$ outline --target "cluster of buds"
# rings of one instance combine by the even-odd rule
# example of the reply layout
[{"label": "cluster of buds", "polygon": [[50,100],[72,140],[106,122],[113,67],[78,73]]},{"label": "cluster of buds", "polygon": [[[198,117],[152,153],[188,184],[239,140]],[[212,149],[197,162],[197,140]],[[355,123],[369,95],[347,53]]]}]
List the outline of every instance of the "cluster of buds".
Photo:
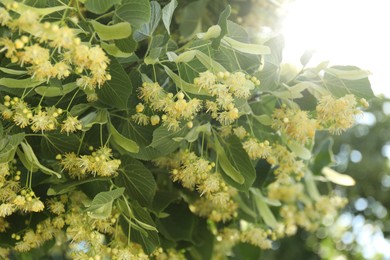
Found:
[{"label": "cluster of buds", "polygon": [[16,2],[4,8],[0,7],[0,24],[6,27],[13,32],[13,37],[0,37],[0,52],[5,52],[5,56],[13,63],[19,64],[23,67],[26,67],[31,77],[39,81],[48,81],[53,78],[64,79],[73,74],[81,76],[76,81],[78,86],[92,90],[97,87],[100,88],[106,81],[111,79],[110,75],[107,71],[109,60],[104,51],[98,46],[89,47],[81,42],[80,38],[76,36],[76,30],[72,29],[65,25],[61,25],[46,21],[42,22],[44,17],[32,9],[26,9],[22,7]]},{"label": "cluster of buds", "polygon": [[60,127],[62,132],[64,132],[68,134],[82,129],[82,125],[80,121],[75,117],[69,115],[63,120],[61,125],[58,121],[59,118],[62,117],[63,111],[61,108],[51,107],[42,107],[40,106],[33,108],[27,103],[17,97],[12,98],[8,95],[4,97],[4,103],[0,105],[0,110],[3,118],[7,120],[12,120],[14,124],[22,128],[29,126],[33,132],[53,131]]}]

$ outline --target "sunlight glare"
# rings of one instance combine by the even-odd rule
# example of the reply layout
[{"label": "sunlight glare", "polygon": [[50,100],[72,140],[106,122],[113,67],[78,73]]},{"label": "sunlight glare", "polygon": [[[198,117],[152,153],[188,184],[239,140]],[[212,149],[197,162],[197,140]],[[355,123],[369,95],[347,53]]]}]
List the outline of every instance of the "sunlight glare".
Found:
[{"label": "sunlight glare", "polygon": [[390,40],[389,34],[390,17],[387,13],[390,9],[390,1],[384,0],[294,0],[287,9],[288,13],[285,19],[282,32],[285,36],[286,46],[284,52],[284,62],[299,64],[300,56],[307,50],[316,50],[308,66],[315,66],[322,61],[329,60],[331,65],[354,65],[371,72],[370,80],[375,94],[383,93],[390,97],[390,84],[388,78],[388,64],[390,60]]}]

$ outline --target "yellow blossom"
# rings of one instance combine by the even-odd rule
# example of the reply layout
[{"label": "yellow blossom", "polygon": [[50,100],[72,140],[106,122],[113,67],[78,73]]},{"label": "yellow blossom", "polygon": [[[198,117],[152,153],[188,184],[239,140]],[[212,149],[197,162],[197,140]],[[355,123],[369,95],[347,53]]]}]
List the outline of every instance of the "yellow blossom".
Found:
[{"label": "yellow blossom", "polygon": [[5,9],[1,7],[0,8],[0,25],[3,26],[7,25],[11,19],[11,17],[6,9]]},{"label": "yellow blossom", "polygon": [[315,133],[317,126],[316,120],[309,118],[307,111],[303,111],[299,109],[292,109],[280,108],[282,109],[277,109],[273,112],[272,117],[273,117],[272,126],[275,130],[279,130],[289,136],[296,141],[304,144],[314,138]]},{"label": "yellow blossom", "polygon": [[195,85],[197,85],[200,89],[204,89],[208,90],[209,89],[214,85],[216,80],[216,76],[212,73],[210,71],[207,71],[199,73],[199,77],[195,78],[194,81]]},{"label": "yellow blossom", "polygon": [[245,129],[244,127],[240,126],[239,127],[233,128],[233,132],[240,140],[244,139],[247,135],[248,134]]},{"label": "yellow blossom", "polygon": [[319,103],[316,108],[318,120],[322,127],[329,130],[332,134],[339,134],[352,126],[355,120],[355,116],[362,112],[356,108],[357,103],[355,97],[349,94],[343,97],[336,99],[330,95],[322,97],[319,101]]},{"label": "yellow blossom", "polygon": [[131,119],[134,121],[138,124],[144,126],[148,125],[150,121],[150,120],[149,116],[146,115],[142,113],[137,113],[133,115],[132,114]]},{"label": "yellow blossom", "polygon": [[8,203],[2,203],[4,204],[0,204],[0,218],[3,217],[5,217],[11,215],[15,210],[15,209],[13,205],[14,204]]},{"label": "yellow blossom", "polygon": [[77,117],[69,116],[63,122],[62,126],[61,127],[61,132],[66,132],[67,134],[75,132],[82,129],[82,126],[81,121],[78,120]]},{"label": "yellow blossom", "polygon": [[253,160],[263,158],[261,159],[265,159],[271,154],[272,148],[271,146],[270,146],[268,141],[262,142],[258,142],[257,139],[253,138],[249,138],[248,140],[243,143],[243,147],[249,156],[249,158]]}]

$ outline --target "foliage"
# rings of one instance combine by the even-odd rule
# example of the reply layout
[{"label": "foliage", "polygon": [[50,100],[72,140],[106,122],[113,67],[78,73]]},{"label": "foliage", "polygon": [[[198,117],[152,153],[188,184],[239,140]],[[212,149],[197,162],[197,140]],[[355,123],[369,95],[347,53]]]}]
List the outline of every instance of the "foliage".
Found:
[{"label": "foliage", "polygon": [[345,185],[346,177],[326,168],[332,161],[328,144],[314,140],[317,132],[339,134],[353,125],[355,117],[373,96],[366,72],[351,66],[328,67],[325,63],[301,70],[280,64],[283,39],[280,35],[261,43],[237,24],[228,20],[232,9],[220,1],[220,16],[205,17],[203,10],[209,10],[212,1],[201,0],[189,2],[136,0],[108,1],[95,0],[55,2],[47,0],[18,2],[1,0],[0,17],[0,56],[1,121],[0,160],[0,255],[37,258],[47,255],[61,255],[77,259],[99,256],[104,259],[154,258],[159,259],[184,258],[205,259],[248,254],[251,259],[272,246],[275,240],[296,234],[299,228],[312,232],[318,229],[327,218],[334,218],[347,201],[332,191],[325,193],[318,190],[316,180],[323,179]]}]

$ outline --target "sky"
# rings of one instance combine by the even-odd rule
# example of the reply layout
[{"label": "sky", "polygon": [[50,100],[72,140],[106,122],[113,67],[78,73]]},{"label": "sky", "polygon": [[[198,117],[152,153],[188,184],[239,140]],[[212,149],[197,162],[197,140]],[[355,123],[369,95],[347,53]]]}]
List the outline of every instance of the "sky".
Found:
[{"label": "sky", "polygon": [[372,73],[369,78],[375,94],[384,94],[390,97],[390,29],[390,0],[295,0],[286,8],[287,16],[283,24],[283,33],[285,37],[286,46],[284,52],[284,62],[299,63],[299,59],[305,50],[314,49],[316,51],[309,65],[315,66],[322,61],[329,60],[331,65],[353,65]]}]

